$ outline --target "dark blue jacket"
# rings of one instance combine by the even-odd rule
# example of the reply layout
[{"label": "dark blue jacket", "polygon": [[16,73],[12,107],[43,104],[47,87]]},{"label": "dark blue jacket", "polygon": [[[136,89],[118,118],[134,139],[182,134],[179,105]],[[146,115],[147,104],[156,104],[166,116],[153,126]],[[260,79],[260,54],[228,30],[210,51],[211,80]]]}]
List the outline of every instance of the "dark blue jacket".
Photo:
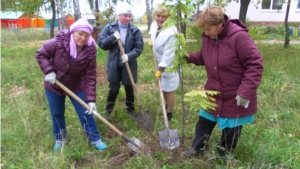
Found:
[{"label": "dark blue jacket", "polygon": [[[115,31],[119,31],[117,20],[113,22],[106,25],[101,32],[98,38],[98,44],[100,48],[104,50],[108,50],[108,57],[106,67],[107,73],[107,77],[109,82],[120,82],[121,79],[118,79],[118,74],[117,70],[119,64],[120,54],[120,50],[118,44],[114,35],[113,35]],[[127,31],[125,47],[124,51],[128,56],[128,62],[135,82],[137,82],[137,68],[138,70],[137,57],[142,53],[144,44],[143,39],[141,32],[137,27],[129,23]],[[122,71],[122,84],[125,85],[131,85],[131,84],[125,65],[124,65]]]}]

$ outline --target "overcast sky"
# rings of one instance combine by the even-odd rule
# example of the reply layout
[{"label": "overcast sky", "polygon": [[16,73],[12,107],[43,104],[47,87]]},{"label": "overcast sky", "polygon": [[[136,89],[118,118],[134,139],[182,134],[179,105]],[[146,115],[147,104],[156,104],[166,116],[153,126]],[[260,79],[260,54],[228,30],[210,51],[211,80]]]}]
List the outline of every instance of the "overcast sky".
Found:
[{"label": "overcast sky", "polygon": [[[146,9],[146,5],[144,0],[139,0],[139,2],[134,2],[136,3],[132,4],[133,8],[133,16],[136,17],[142,16],[145,13]],[[89,4],[88,6],[84,0],[80,0],[80,6],[82,14],[89,13],[90,13]],[[153,6],[157,6],[155,5],[161,2],[163,2],[163,0],[154,0],[153,2]],[[100,12],[106,9],[101,7]]]},{"label": "overcast sky", "polygon": [[[139,2],[134,2],[136,3],[132,4],[133,8],[132,9],[134,18],[136,18],[140,17],[145,13],[146,9],[146,5],[144,0],[139,0]],[[86,0],[79,0],[80,4],[81,14],[92,14],[91,10],[90,9],[89,5],[88,5]],[[52,14],[53,13],[49,12],[40,11],[40,13],[39,15],[47,19],[48,19],[52,18]],[[154,8],[158,3],[163,2],[163,0],[154,0],[153,3]],[[99,9],[101,13],[104,9],[105,11],[105,7]],[[73,5],[70,7],[73,8]]]}]

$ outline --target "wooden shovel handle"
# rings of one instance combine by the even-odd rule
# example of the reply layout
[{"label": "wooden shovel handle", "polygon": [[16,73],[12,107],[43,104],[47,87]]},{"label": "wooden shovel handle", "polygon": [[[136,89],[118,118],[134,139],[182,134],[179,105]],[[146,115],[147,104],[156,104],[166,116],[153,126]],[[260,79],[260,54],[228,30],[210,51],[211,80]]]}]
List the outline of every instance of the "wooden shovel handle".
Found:
[{"label": "wooden shovel handle", "polygon": [[[161,81],[159,78],[158,83],[160,93],[160,97],[162,106],[163,116],[165,125],[167,129],[169,128],[169,124],[168,122],[166,109],[165,104],[165,102],[162,89],[161,88]],[[155,71],[157,71],[157,64],[156,55],[153,49],[154,48],[151,48],[153,53],[154,59]]]},{"label": "wooden shovel handle", "polygon": [[[90,109],[88,105],[89,104],[87,104],[71,91],[61,83],[57,80],[56,79],[55,84],[58,86],[70,96],[73,98],[84,107],[88,110]],[[124,138],[124,134],[114,126],[110,123],[108,121],[95,111],[93,111],[93,115],[95,115],[97,117],[106,125],[120,136],[123,138]],[[127,138],[126,135],[125,138]],[[127,142],[129,141],[127,140],[126,140]]]}]

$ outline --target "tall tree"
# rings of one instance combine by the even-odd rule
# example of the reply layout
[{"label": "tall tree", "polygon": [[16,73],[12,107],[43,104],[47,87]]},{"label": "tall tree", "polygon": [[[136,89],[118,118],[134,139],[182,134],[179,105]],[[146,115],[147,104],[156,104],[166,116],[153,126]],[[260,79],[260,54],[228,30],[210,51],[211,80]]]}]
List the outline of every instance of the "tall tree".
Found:
[{"label": "tall tree", "polygon": [[75,17],[75,21],[78,21],[76,20],[80,19],[81,15],[80,9],[79,0],[73,0],[74,12]]},{"label": "tall tree", "polygon": [[54,28],[56,17],[56,11],[55,4],[55,0],[52,0],[51,2],[52,14],[52,18],[50,28],[50,38],[54,38]]},{"label": "tall tree", "polygon": [[95,16],[96,22],[96,27],[100,27],[100,21],[99,23],[100,19],[99,12],[100,14],[99,5],[99,1],[97,0],[95,0],[95,13],[99,14]]},{"label": "tall tree", "polygon": [[284,48],[288,48],[289,46],[289,40],[290,42],[289,36],[289,32],[288,19],[290,7],[291,0],[288,0],[287,4],[287,8],[286,12],[285,21],[284,20],[286,32],[285,37]]},{"label": "tall tree", "polygon": [[149,32],[150,28],[152,21],[151,12],[150,7],[149,0],[146,0],[146,11],[148,20],[147,24],[148,26],[148,30]]},{"label": "tall tree", "polygon": [[61,15],[61,22],[59,24],[59,28],[60,30],[65,28],[69,28],[68,21],[67,23],[66,17],[63,11],[63,6],[61,1],[60,0],[56,0],[56,5],[58,13]]},{"label": "tall tree", "polygon": [[246,23],[246,19],[248,7],[250,2],[250,0],[240,0],[240,4],[239,19],[244,23]]}]

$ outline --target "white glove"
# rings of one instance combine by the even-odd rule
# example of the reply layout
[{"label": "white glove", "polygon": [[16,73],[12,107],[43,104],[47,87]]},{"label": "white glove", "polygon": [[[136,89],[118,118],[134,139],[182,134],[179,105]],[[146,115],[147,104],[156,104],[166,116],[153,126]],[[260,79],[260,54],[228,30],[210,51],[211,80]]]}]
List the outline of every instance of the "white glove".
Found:
[{"label": "white glove", "polygon": [[251,101],[247,99],[242,97],[241,96],[237,94],[236,98],[235,98],[237,101],[237,106],[244,106],[244,108],[248,108],[250,102]]},{"label": "white glove", "polygon": [[128,61],[128,56],[129,55],[125,54],[121,56],[122,60],[123,63]]},{"label": "white glove", "polygon": [[46,77],[44,78],[45,80],[46,81],[52,84],[55,84],[56,78],[56,73],[54,72],[52,72],[50,73],[44,76]]},{"label": "white glove", "polygon": [[114,34],[114,35],[117,41],[118,40],[120,39],[120,35],[119,32],[116,31]]},{"label": "white glove", "polygon": [[97,111],[96,106],[94,102],[90,102],[88,103],[89,109],[90,110],[88,110],[84,113],[93,114],[93,111]]}]

